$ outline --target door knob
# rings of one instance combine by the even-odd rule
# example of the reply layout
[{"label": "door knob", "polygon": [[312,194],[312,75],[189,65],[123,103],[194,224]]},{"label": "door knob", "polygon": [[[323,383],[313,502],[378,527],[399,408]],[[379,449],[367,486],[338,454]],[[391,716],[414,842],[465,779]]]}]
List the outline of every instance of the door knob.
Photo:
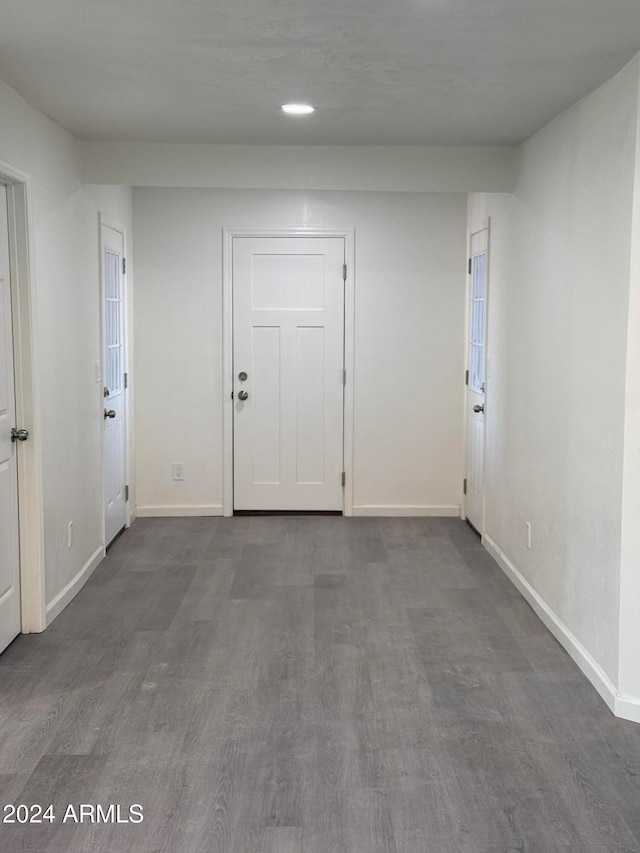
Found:
[{"label": "door knob", "polygon": [[241,390],[238,394],[238,399],[242,401],[246,401],[248,398],[248,392],[244,390]]},{"label": "door knob", "polygon": [[116,418],[116,411],[114,410],[106,410],[105,408],[104,413],[104,417],[105,419],[109,418],[112,419]]},{"label": "door knob", "polygon": [[11,428],[11,442],[22,441],[26,441],[29,436],[29,431],[25,429],[21,429]]},{"label": "door knob", "polygon": [[472,410],[476,413],[484,413],[484,405],[474,405]]}]

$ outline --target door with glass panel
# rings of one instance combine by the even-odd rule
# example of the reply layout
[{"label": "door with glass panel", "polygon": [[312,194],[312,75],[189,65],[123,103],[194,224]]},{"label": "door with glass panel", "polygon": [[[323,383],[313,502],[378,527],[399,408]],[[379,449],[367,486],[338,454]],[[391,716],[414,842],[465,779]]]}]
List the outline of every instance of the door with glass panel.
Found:
[{"label": "door with glass panel", "polygon": [[468,367],[466,412],[467,422],[466,512],[467,520],[482,534],[483,530],[484,453],[485,439],[486,342],[488,274],[488,229],[483,229],[471,235],[468,343]]},{"label": "door with glass panel", "polygon": [[20,442],[29,436],[25,429],[17,429],[16,419],[12,323],[11,279],[8,220],[7,191],[5,185],[0,185],[0,652],[20,633],[21,621],[18,503],[18,471],[17,467]]},{"label": "door with glass panel", "polygon": [[101,230],[102,242],[103,339],[104,343],[103,366],[104,478],[105,532],[105,545],[109,544],[126,524],[126,402],[124,308],[124,239],[123,234],[103,224]]}]

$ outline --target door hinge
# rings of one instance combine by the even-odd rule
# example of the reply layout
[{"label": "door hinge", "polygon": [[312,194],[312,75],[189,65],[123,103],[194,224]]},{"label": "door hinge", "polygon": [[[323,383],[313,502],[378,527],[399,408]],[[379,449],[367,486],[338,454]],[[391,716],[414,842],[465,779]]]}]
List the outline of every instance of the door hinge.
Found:
[{"label": "door hinge", "polygon": [[468,274],[471,275],[472,271],[472,258],[469,258],[468,263]]},{"label": "door hinge", "polygon": [[346,281],[347,279],[347,263],[343,264],[343,280]]},{"label": "door hinge", "polygon": [[467,493],[467,481],[466,477],[463,481],[463,494],[466,495]]},{"label": "door hinge", "polygon": [[125,372],[124,375],[124,388],[127,389],[128,387],[128,372]]},{"label": "door hinge", "polygon": [[126,274],[126,259],[124,256],[122,259],[122,273],[125,274]]},{"label": "door hinge", "polygon": [[341,483],[343,487],[346,485],[346,472],[343,471],[341,474]]},{"label": "door hinge", "polygon": [[467,385],[468,387],[469,381],[469,370],[466,370],[465,373],[465,385]]},{"label": "door hinge", "polygon": [[346,369],[343,369],[342,374],[343,372],[343,386],[346,386],[346,381],[347,373]]},{"label": "door hinge", "polygon": [[129,485],[125,485],[125,501],[128,501],[129,499]]}]

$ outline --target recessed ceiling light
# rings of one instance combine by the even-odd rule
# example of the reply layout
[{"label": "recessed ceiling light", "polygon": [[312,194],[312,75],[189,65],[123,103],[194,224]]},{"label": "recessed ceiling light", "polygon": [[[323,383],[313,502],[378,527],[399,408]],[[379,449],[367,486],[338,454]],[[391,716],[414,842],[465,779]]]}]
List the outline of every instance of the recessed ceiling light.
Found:
[{"label": "recessed ceiling light", "polygon": [[285,113],[292,115],[307,115],[314,112],[314,107],[308,104],[295,103],[283,104],[281,108]]}]

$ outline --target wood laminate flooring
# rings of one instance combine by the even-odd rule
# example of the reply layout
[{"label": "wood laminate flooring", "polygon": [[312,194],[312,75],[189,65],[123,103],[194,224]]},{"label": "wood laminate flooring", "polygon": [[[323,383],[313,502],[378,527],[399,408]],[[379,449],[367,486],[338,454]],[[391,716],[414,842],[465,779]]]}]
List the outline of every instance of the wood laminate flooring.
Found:
[{"label": "wood laminate flooring", "polygon": [[[354,519],[291,516],[140,520],[118,540],[86,586],[44,634],[19,637],[0,658],[0,803],[54,805],[54,824],[0,825],[0,851],[48,853],[445,853],[640,851],[640,726],[617,720],[463,523],[452,519]],[[68,804],[120,804],[122,820],[133,803],[144,809],[143,823],[99,824],[61,821]]]}]

